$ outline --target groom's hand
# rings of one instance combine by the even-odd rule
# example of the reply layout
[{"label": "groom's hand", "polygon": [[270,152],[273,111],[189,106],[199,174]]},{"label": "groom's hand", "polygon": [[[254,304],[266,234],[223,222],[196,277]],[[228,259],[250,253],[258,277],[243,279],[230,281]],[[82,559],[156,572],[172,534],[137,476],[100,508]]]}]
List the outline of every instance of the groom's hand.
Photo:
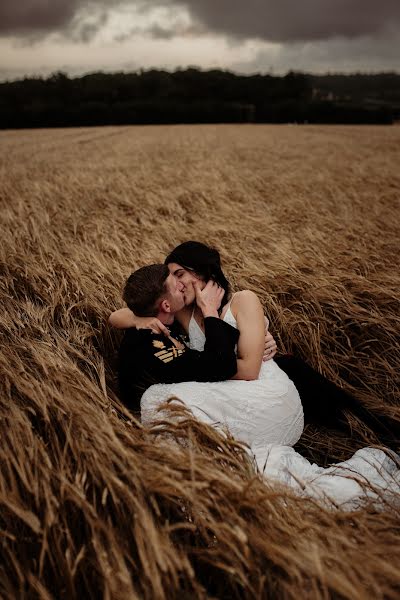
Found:
[{"label": "groom's hand", "polygon": [[196,301],[197,305],[202,311],[204,318],[211,316],[219,318],[218,311],[221,304],[225,291],[225,290],[212,280],[210,280],[202,290],[200,288],[201,282],[196,280],[193,284],[196,295]]},{"label": "groom's hand", "polygon": [[272,335],[269,331],[269,321],[267,317],[265,317],[265,338],[263,358],[263,363],[273,358],[277,351],[277,345]]}]

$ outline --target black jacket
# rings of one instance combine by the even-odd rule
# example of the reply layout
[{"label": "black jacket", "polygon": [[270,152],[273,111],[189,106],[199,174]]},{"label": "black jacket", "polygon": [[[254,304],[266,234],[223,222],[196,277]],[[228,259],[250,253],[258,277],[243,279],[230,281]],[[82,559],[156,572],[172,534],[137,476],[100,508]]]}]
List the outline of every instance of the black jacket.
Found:
[{"label": "black jacket", "polygon": [[[235,349],[239,335],[238,330],[220,319],[213,317],[208,317],[204,320],[206,340],[204,351],[200,352],[186,347],[182,350],[176,348],[171,340],[162,335],[158,335],[146,329],[130,329],[126,331],[119,350],[119,385],[121,398],[128,408],[137,413],[140,411],[140,399],[145,390],[151,385],[157,383],[171,383],[187,381],[222,381],[230,378],[237,372]],[[173,325],[171,329],[171,335],[175,338],[179,337],[179,325]]]}]

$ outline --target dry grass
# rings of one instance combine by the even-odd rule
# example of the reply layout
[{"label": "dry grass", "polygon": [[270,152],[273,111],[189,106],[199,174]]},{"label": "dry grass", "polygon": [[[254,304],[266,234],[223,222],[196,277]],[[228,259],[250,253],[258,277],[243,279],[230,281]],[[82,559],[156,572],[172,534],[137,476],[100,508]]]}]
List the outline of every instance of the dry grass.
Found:
[{"label": "dry grass", "polygon": [[[162,259],[166,252],[185,239],[199,239],[219,247],[226,271],[237,288],[251,287],[260,295],[282,349],[295,349],[330,378],[349,389],[375,412],[400,418],[398,368],[400,362],[399,257],[400,128],[370,127],[189,126],[0,132],[1,268],[1,355],[0,595],[5,598],[107,598],[111,599],[236,598],[398,598],[400,587],[400,515],[388,510],[378,514],[367,509],[352,513],[330,512],[257,479],[241,447],[207,427],[187,419],[174,427],[175,445],[155,431],[144,431],[120,405],[115,393],[115,351],[119,337],[105,325],[109,311],[121,305],[120,291],[127,274],[140,265]],[[364,443],[361,426],[353,439],[308,428],[299,446],[303,453],[319,460],[345,458]]]}]

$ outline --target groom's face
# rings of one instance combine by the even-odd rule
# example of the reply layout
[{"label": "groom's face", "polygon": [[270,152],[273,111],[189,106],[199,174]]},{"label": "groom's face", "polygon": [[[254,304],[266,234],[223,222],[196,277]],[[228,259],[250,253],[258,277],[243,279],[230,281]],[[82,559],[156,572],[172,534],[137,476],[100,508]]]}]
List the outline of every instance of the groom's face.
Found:
[{"label": "groom's face", "polygon": [[168,302],[170,306],[170,311],[173,315],[180,310],[185,306],[185,298],[184,293],[185,287],[183,283],[179,281],[180,280],[170,273],[166,280],[167,298]]}]

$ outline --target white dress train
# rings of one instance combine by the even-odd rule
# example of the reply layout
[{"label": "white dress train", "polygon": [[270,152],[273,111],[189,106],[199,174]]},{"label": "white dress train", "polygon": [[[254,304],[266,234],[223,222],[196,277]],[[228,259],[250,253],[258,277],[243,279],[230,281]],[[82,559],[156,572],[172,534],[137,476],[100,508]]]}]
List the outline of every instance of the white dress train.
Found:
[{"label": "white dress train", "polygon": [[265,478],[279,482],[291,488],[296,494],[306,497],[313,498],[328,507],[336,507],[345,510],[354,510],[369,502],[377,508],[387,505],[400,507],[400,482],[399,457],[393,451],[369,447],[356,451],[350,459],[325,468],[312,463],[295,451],[292,447],[273,445],[263,453],[257,452],[254,457],[257,467]]},{"label": "white dress train", "polygon": [[[400,474],[397,455],[389,455],[380,449],[366,448],[357,451],[350,459],[326,468],[311,463],[292,448],[301,436],[304,426],[303,411],[299,395],[293,383],[274,361],[262,363],[259,378],[253,381],[230,380],[221,382],[187,382],[172,384],[156,384],[147,389],[141,399],[142,423],[150,424],[160,418],[157,408],[162,403],[174,396],[182,400],[197,419],[223,430],[228,429],[236,439],[246,443],[259,471],[264,477],[284,484],[300,495],[313,498],[331,507],[336,506],[346,510],[354,509],[367,501],[382,503],[382,499],[400,506]],[[189,325],[189,347],[200,351],[204,350],[205,336],[192,315]],[[224,320],[236,328],[237,323],[228,305]]]}]

